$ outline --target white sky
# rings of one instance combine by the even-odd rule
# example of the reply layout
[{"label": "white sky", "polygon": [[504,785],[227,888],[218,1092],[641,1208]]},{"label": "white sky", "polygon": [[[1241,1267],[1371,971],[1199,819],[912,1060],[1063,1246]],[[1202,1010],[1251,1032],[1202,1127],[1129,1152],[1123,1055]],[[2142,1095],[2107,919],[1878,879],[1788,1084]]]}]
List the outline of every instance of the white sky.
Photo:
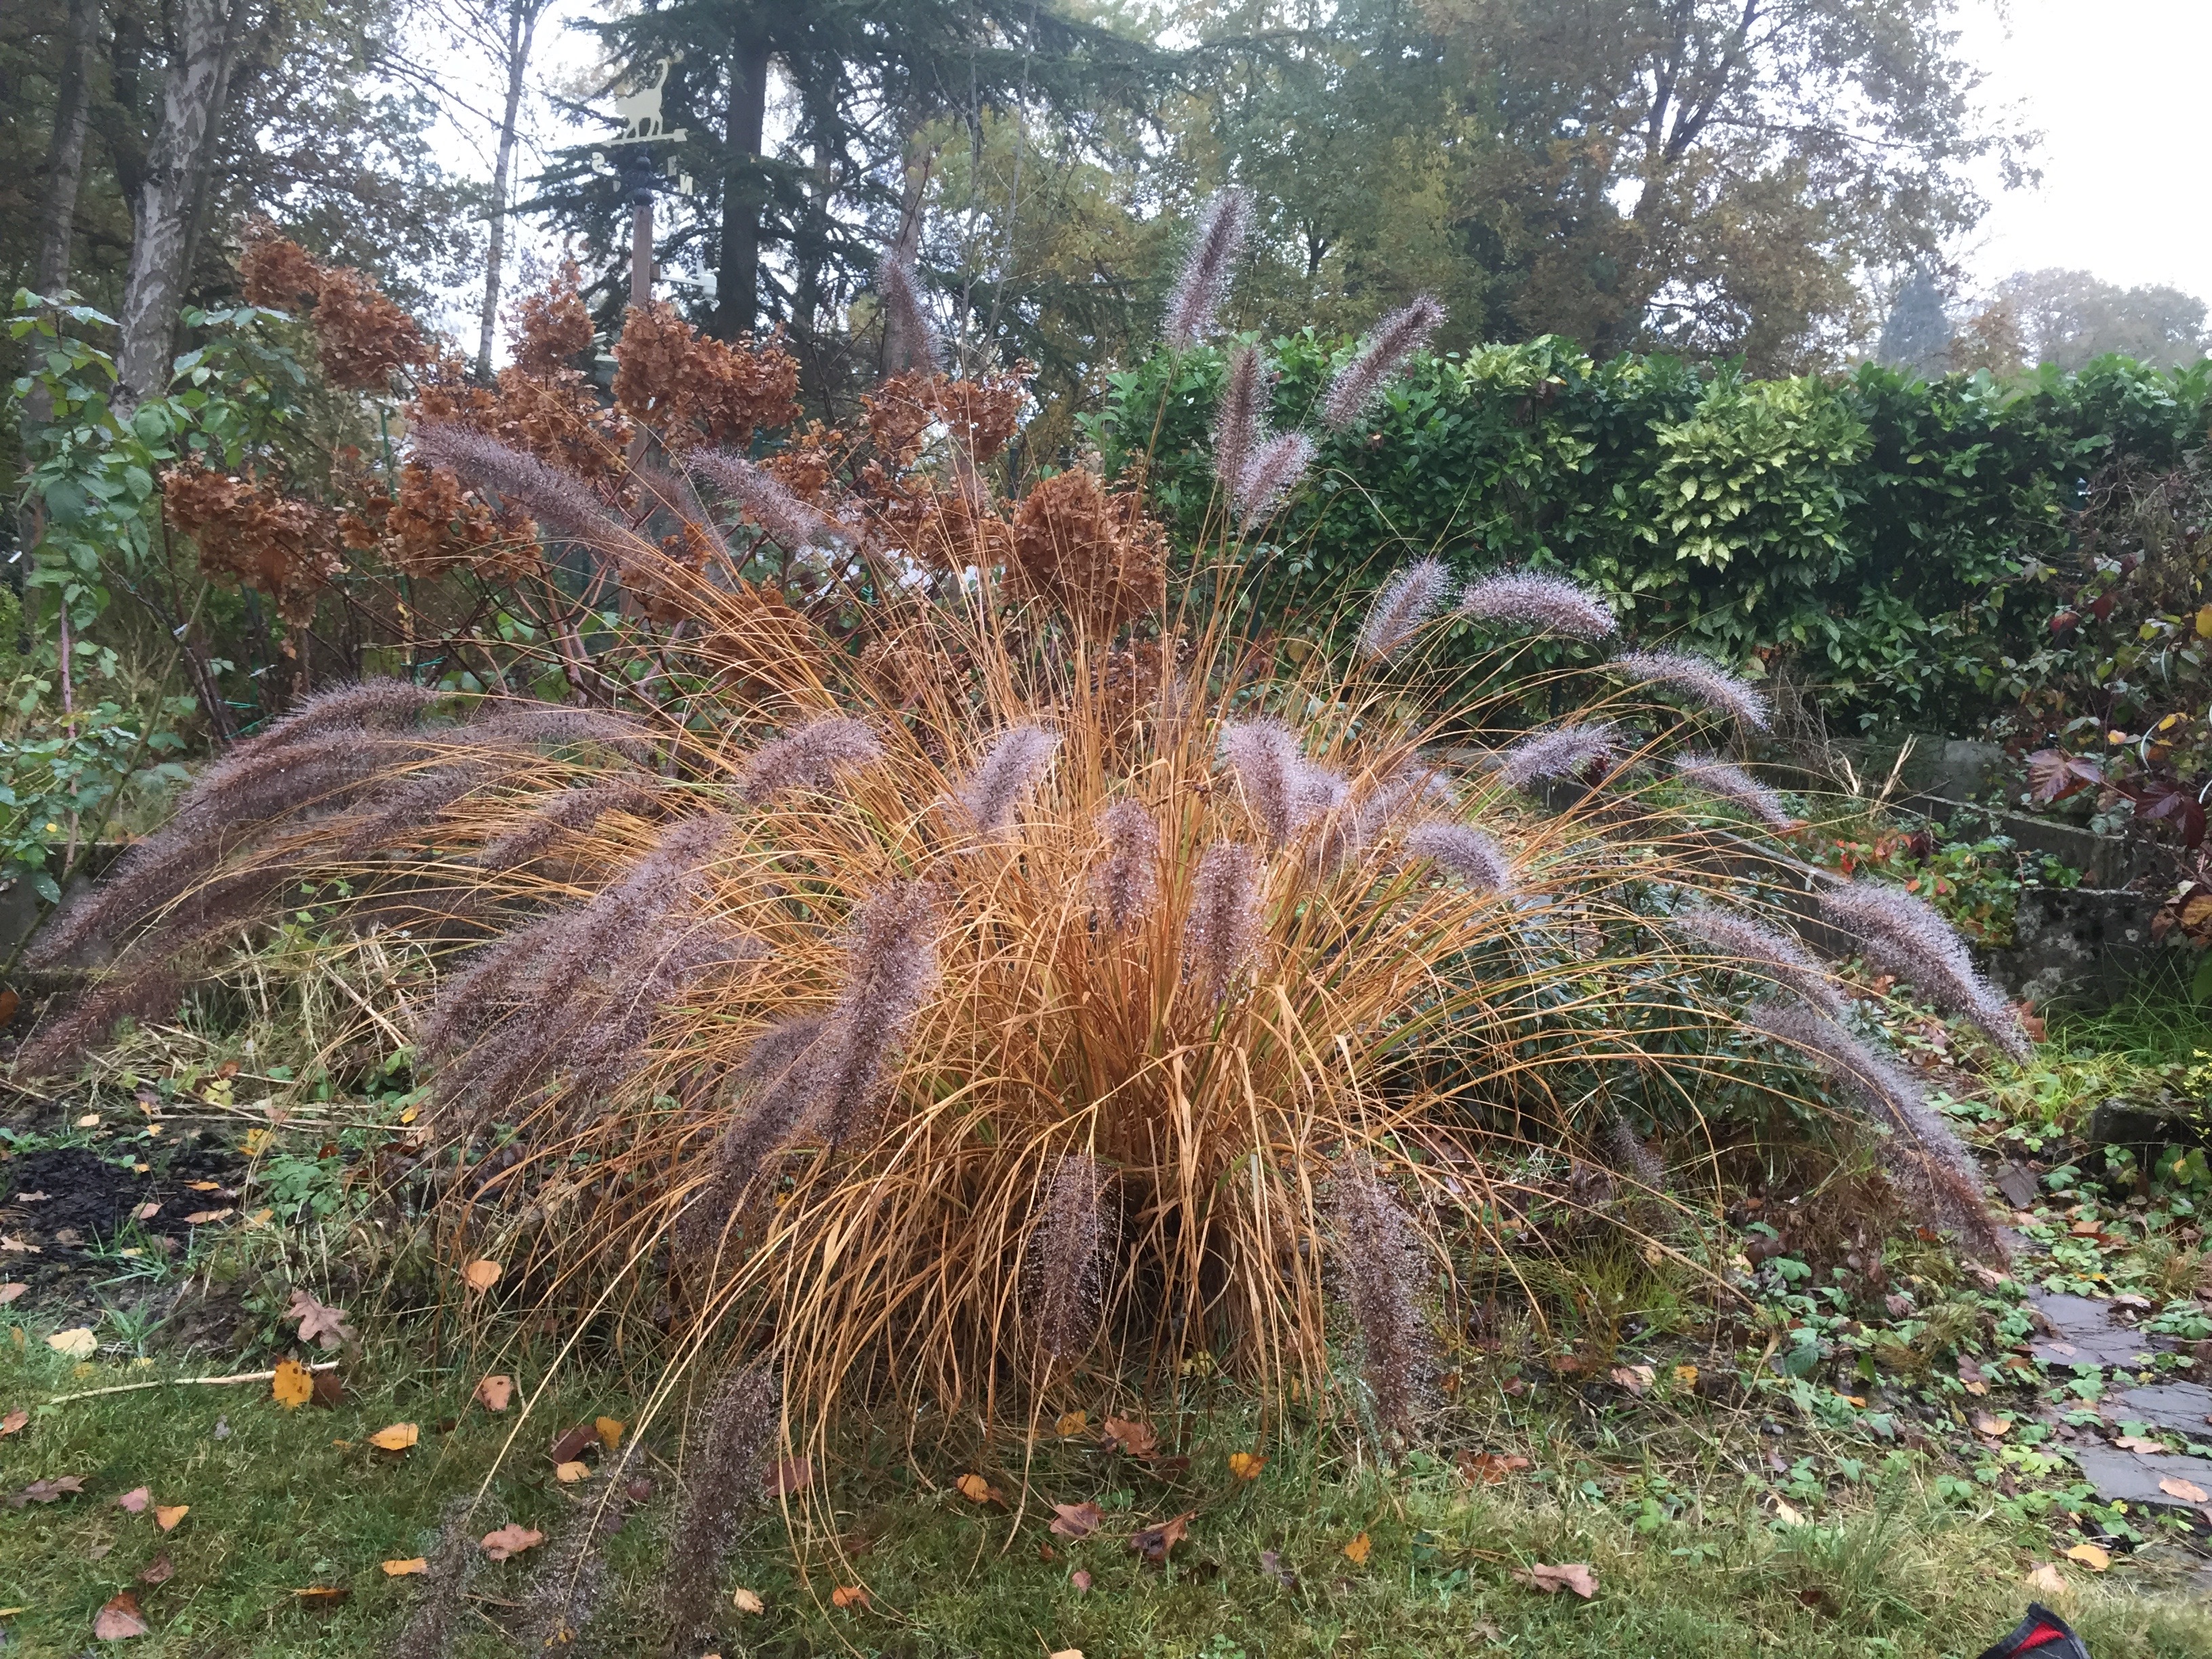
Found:
[{"label": "white sky", "polygon": [[2016,270],[2051,266],[2085,269],[2122,287],[2166,283],[2212,301],[2212,216],[2203,185],[2204,134],[2201,77],[2212,61],[2212,0],[2010,0],[2002,21],[1992,0],[1972,0],[1962,18],[1961,55],[1987,72],[1982,94],[1992,103],[2016,107],[2028,125],[2043,131],[2041,189],[1991,192],[1994,205],[1962,256],[1971,276],[1984,287]]}]

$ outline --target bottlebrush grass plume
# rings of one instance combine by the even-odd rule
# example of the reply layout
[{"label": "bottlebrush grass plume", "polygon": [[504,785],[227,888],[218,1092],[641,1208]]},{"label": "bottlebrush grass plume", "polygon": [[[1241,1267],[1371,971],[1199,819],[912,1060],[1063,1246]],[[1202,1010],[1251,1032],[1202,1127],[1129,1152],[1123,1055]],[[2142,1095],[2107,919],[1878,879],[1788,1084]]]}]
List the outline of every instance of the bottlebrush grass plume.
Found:
[{"label": "bottlebrush grass plume", "polygon": [[739,795],[758,806],[794,788],[827,790],[842,773],[872,763],[882,757],[881,744],[864,723],[845,716],[825,716],[809,721],[757,750],[739,773],[737,786]]},{"label": "bottlebrush grass plume", "polygon": [[1723,969],[1761,978],[1792,994],[1830,1018],[1840,1015],[1844,1006],[1828,968],[1792,937],[1744,916],[1718,910],[1696,909],[1682,913],[1673,919],[1674,930],[1711,948],[1719,955]]},{"label": "bottlebrush grass plume", "polygon": [[1360,860],[1381,842],[1389,830],[1405,815],[1431,802],[1450,805],[1450,788],[1435,771],[1417,762],[1407,763],[1370,784],[1356,802],[1348,799],[1349,790],[1337,787],[1333,775],[1311,769],[1325,783],[1329,796],[1318,833],[1309,847],[1308,868],[1325,874]]},{"label": "bottlebrush grass plume", "polygon": [[657,1600],[666,1609],[678,1652],[704,1643],[710,1637],[714,1612],[721,1599],[720,1574],[737,1541],[738,1527],[748,1511],[761,1503],[771,1452],[776,1443],[781,1418],[780,1391],[774,1374],[759,1366],[744,1366],[726,1374],[694,1417],[681,1481],[681,1500],[670,1538]]},{"label": "bottlebrush grass plume", "polygon": [[1583,775],[1591,769],[1609,766],[1617,753],[1616,729],[1605,721],[1531,735],[1507,749],[1498,757],[1496,769],[1500,779],[1513,787],[1525,789],[1535,782]]},{"label": "bottlebrush grass plume", "polygon": [[468,1597],[477,1571],[484,1559],[472,1528],[471,1499],[465,1497],[448,1501],[441,1515],[438,1544],[416,1583],[409,1619],[386,1651],[387,1659],[445,1659],[462,1630],[473,1622],[474,1608]]},{"label": "bottlebrush grass plume", "polygon": [[1024,722],[1000,732],[953,799],[976,835],[985,838],[999,836],[1009,829],[1024,797],[1042,778],[1060,744],[1058,735],[1040,725]]},{"label": "bottlebrush grass plume", "polygon": [[1445,599],[1449,588],[1449,572],[1439,560],[1422,559],[1395,574],[1379,591],[1371,604],[1357,642],[1360,654],[1370,660],[1384,660],[1395,656],[1416,637],[1423,624]]},{"label": "bottlebrush grass plume", "polygon": [[1384,318],[1363,341],[1355,357],[1336,374],[1321,405],[1320,418],[1331,431],[1344,431],[1358,422],[1386,384],[1398,374],[1407,358],[1422,348],[1445,319],[1444,307],[1431,296],[1424,295]]},{"label": "bottlebrush grass plume", "polygon": [[2008,1057],[2024,1065],[2033,1057],[2033,1046],[2011,1006],[1975,970],[1967,947],[1950,925],[1929,903],[1899,890],[1866,881],[1828,887],[1819,896],[1822,914],[1860,940],[1870,963],[1916,987],[1945,1012],[1969,1019],[1982,1029]]},{"label": "bottlebrush grass plume", "polygon": [[931,372],[941,367],[945,356],[944,343],[921,293],[918,276],[910,258],[895,248],[886,253],[877,269],[877,291],[884,305],[886,322],[886,373],[911,369]]},{"label": "bottlebrush grass plume", "polygon": [[1345,781],[1307,761],[1294,736],[1278,720],[1262,718],[1234,722],[1222,730],[1221,753],[1235,774],[1246,801],[1273,848],[1279,848],[1308,824],[1343,801],[1346,791]]},{"label": "bottlebrush grass plume", "polygon": [[1466,824],[1433,821],[1415,825],[1407,831],[1405,844],[1409,855],[1431,860],[1468,888],[1480,892],[1504,891],[1512,884],[1512,868],[1502,848],[1491,836]]},{"label": "bottlebrush grass plume", "polygon": [[1172,349],[1187,349],[1210,332],[1249,228],[1252,209],[1249,193],[1234,187],[1220,191],[1204,209],[1182,271],[1170,297],[1164,331],[1166,343]]},{"label": "bottlebrush grass plume", "polygon": [[1671,764],[1676,775],[1687,785],[1742,809],[1770,828],[1787,830],[1798,823],[1781,793],[1758,781],[1739,768],[1709,756],[1692,754],[1676,757]]},{"label": "bottlebrush grass plume", "polygon": [[1240,472],[1234,500],[1239,523],[1248,529],[1267,520],[1305,476],[1316,453],[1314,441],[1304,433],[1291,432],[1264,439]]},{"label": "bottlebrush grass plume", "polygon": [[1983,1195],[1979,1166],[1943,1117],[1928,1104],[1921,1087],[1899,1066],[1837,1024],[1802,1008],[1762,1003],[1747,1016],[1752,1027],[1815,1060],[1876,1124],[1890,1131],[1882,1144],[1883,1167],[1928,1226],[1948,1225],[1963,1238],[2002,1261],[2009,1260],[2010,1244],[1991,1219]]},{"label": "bottlebrush grass plume", "polygon": [[655,816],[662,805],[659,791],[643,781],[620,779],[561,790],[547,799],[516,829],[489,842],[474,860],[480,868],[493,872],[511,869],[536,860],[567,836],[587,830],[610,812],[622,812],[641,818]]},{"label": "bottlebrush grass plume", "polygon": [[1123,933],[1152,912],[1158,901],[1161,838],[1158,824],[1149,812],[1133,800],[1121,799],[1112,803],[1098,814],[1097,824],[1107,838],[1109,854],[1093,876],[1093,889],[1103,922],[1110,933]]},{"label": "bottlebrush grass plume", "polygon": [[1633,1126],[1625,1115],[1616,1114],[1607,1124],[1606,1147],[1618,1167],[1631,1175],[1650,1196],[1663,1194],[1669,1189],[1666,1164],[1634,1131]]},{"label": "bottlebrush grass plume", "polygon": [[792,552],[843,538],[838,527],[789,489],[778,477],[748,459],[723,451],[701,449],[684,453],[682,465],[732,501],[775,544]]},{"label": "bottlebrush grass plume", "polygon": [[627,1452],[614,1461],[605,1483],[610,1490],[595,1498],[586,1498],[550,1540],[520,1594],[525,1612],[514,1639],[525,1654],[557,1654],[583,1659],[593,1650],[585,1641],[585,1633],[598,1614],[608,1588],[607,1550],[620,1526],[621,1492],[630,1460]]},{"label": "bottlebrush grass plume", "polygon": [[1185,927],[1183,963],[1185,975],[1206,1003],[1221,1003],[1257,951],[1261,933],[1258,902],[1259,861],[1250,848],[1230,841],[1216,841],[1207,847],[1198,862]]},{"label": "bottlebrush grass plume", "polygon": [[841,1141],[876,1106],[885,1066],[939,981],[938,937],[942,926],[938,890],[927,881],[895,883],[867,898],[854,910],[848,949],[848,978],[825,1028],[829,1050],[822,1094],[831,1143]]},{"label": "bottlebrush grass plume", "polygon": [[1030,1293],[1027,1316],[1046,1370],[1060,1359],[1078,1356],[1088,1343],[1094,1329],[1106,1241],[1102,1201],[1103,1176],[1094,1157],[1085,1153],[1066,1155],[1060,1161],[1048,1188],[1031,1237],[1028,1270]]},{"label": "bottlebrush grass plume", "polygon": [[616,518],[588,483],[527,452],[484,434],[450,423],[427,422],[414,427],[409,441],[413,459],[447,467],[474,487],[491,491],[528,513],[555,537],[574,542],[626,569],[645,570],[663,562],[665,556],[658,547]]},{"label": "bottlebrush grass plume", "polygon": [[1746,682],[1705,658],[1677,651],[1626,652],[1613,659],[1612,666],[1620,672],[1644,684],[1668,686],[1747,726],[1762,732],[1770,730],[1771,710],[1768,699]]},{"label": "bottlebrush grass plume", "polygon": [[1231,350],[1219,398],[1214,438],[1213,466],[1216,478],[1226,495],[1235,501],[1246,464],[1267,429],[1267,415],[1274,374],[1255,346],[1241,344]]},{"label": "bottlebrush grass plume", "polygon": [[1617,619],[1604,599],[1562,577],[1532,572],[1506,572],[1483,577],[1462,590],[1457,608],[1461,614],[1483,620],[1514,623],[1585,641],[1597,641],[1611,636],[1618,629]]},{"label": "bottlebrush grass plume", "polygon": [[1396,1195],[1367,1164],[1355,1158],[1340,1159],[1333,1176],[1331,1215],[1339,1287],[1359,1333],[1364,1374],[1371,1392],[1376,1420],[1384,1427],[1404,1434],[1410,1430],[1431,1347],[1417,1299],[1421,1260],[1414,1231]]}]

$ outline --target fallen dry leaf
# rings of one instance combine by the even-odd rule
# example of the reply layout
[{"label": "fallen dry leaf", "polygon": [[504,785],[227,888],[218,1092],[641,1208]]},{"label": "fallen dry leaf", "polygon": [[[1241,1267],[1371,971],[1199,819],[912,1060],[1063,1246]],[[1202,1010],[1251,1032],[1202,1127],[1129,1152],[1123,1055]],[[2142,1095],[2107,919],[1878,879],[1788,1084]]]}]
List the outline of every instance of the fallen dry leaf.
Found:
[{"label": "fallen dry leaf", "polygon": [[64,1497],[82,1494],[83,1478],[73,1475],[36,1480],[22,1489],[7,1496],[3,1501],[9,1507],[20,1510],[28,1503],[51,1504]]},{"label": "fallen dry leaf", "polygon": [[189,1189],[204,1192],[220,1192],[222,1189],[219,1183],[210,1181],[194,1181],[185,1184]]},{"label": "fallen dry leaf", "polygon": [[503,1413],[509,1405],[514,1388],[514,1378],[503,1374],[491,1374],[483,1378],[477,1386],[472,1396],[477,1402],[493,1413]]},{"label": "fallen dry leaf", "polygon": [[419,1427],[412,1421],[391,1425],[367,1437],[370,1444],[380,1449],[395,1452],[402,1451],[416,1444],[419,1439]]},{"label": "fallen dry leaf", "polygon": [[1342,1554],[1356,1566],[1364,1565],[1371,1550],[1371,1537],[1364,1530],[1342,1548]]},{"label": "fallen dry leaf", "polygon": [[831,1598],[834,1606],[842,1608],[857,1606],[866,1610],[869,1605],[868,1593],[862,1585],[834,1587]]},{"label": "fallen dry leaf", "polygon": [[0,1285],[0,1305],[7,1305],[27,1292],[29,1287],[26,1282],[13,1281]]},{"label": "fallen dry leaf", "polygon": [[998,1499],[1001,1494],[980,1474],[969,1473],[961,1476],[955,1482],[956,1488],[969,1503],[982,1504]]},{"label": "fallen dry leaf", "polygon": [[1102,1513],[1097,1503],[1087,1501],[1079,1504],[1052,1504],[1055,1516],[1048,1527],[1048,1532],[1073,1540],[1079,1540],[1091,1534],[1101,1523]]},{"label": "fallen dry leaf", "polygon": [[1802,1512],[1778,1495],[1772,1498],[1773,1506],[1778,1518],[1784,1526],[1797,1527],[1805,1525],[1805,1517]]},{"label": "fallen dry leaf", "polygon": [[427,1573],[427,1558],[416,1558],[386,1559],[380,1563],[381,1570],[386,1576],[394,1577]]},{"label": "fallen dry leaf", "polygon": [[586,1448],[593,1443],[596,1437],[593,1431],[588,1425],[578,1425],[558,1437],[553,1444],[550,1454],[551,1461],[556,1464],[578,1460]]},{"label": "fallen dry leaf", "polygon": [[132,1514],[143,1513],[151,1502],[150,1489],[143,1485],[121,1495],[115,1500],[116,1505]]},{"label": "fallen dry leaf", "polygon": [[296,1409],[314,1397],[313,1375],[297,1361],[288,1358],[276,1364],[271,1384],[271,1394],[276,1401],[287,1411]]},{"label": "fallen dry leaf", "polygon": [[472,1291],[486,1291],[497,1283],[503,1272],[502,1264],[486,1259],[471,1261],[461,1269],[464,1281]]},{"label": "fallen dry leaf", "polygon": [[175,1568],[169,1556],[164,1552],[137,1575],[138,1582],[149,1585],[158,1585],[166,1582],[174,1575]]},{"label": "fallen dry leaf", "polygon": [[480,1541],[480,1547],[488,1557],[495,1561],[503,1561],[544,1542],[544,1533],[514,1523],[510,1523],[485,1535]]},{"label": "fallen dry leaf", "polygon": [[1264,1468],[1267,1460],[1263,1455],[1242,1450],[1230,1453],[1227,1460],[1230,1471],[1236,1479],[1244,1481],[1255,1480]]},{"label": "fallen dry leaf", "polygon": [[732,1592],[732,1605],[738,1611],[750,1614],[761,1613],[764,1609],[764,1602],[757,1594],[750,1589],[741,1587]]},{"label": "fallen dry leaf", "polygon": [[1698,1367],[1692,1364],[1683,1364],[1673,1366],[1671,1375],[1676,1384],[1685,1388],[1695,1388],[1700,1374]]},{"label": "fallen dry leaf", "polygon": [[2053,1563],[2041,1563],[2032,1568],[2023,1580],[2028,1587],[2047,1595],[2056,1597],[2067,1594],[2069,1589],[2068,1582]]},{"label": "fallen dry leaf", "polygon": [[344,1390],[343,1380],[335,1370],[313,1372],[313,1402],[319,1407],[327,1409],[335,1408],[343,1397]]},{"label": "fallen dry leaf", "polygon": [[134,1218],[141,1221],[152,1219],[160,1212],[161,1206],[158,1202],[147,1202],[137,1206],[133,1212]]},{"label": "fallen dry leaf", "polygon": [[1128,1455],[1149,1459],[1158,1453],[1157,1432],[1146,1423],[1109,1416],[1103,1420],[1103,1430],[1104,1444],[1108,1449],[1118,1449]]},{"label": "fallen dry leaf", "polygon": [[327,1352],[355,1339],[356,1334],[344,1321],[343,1310],[323,1304],[307,1291],[295,1287],[291,1293],[290,1304],[280,1317],[297,1323],[297,1335],[301,1341],[315,1340]]},{"label": "fallen dry leaf", "polygon": [[95,1334],[89,1328],[80,1327],[54,1333],[46,1339],[46,1344],[52,1350],[68,1358],[80,1360],[88,1358],[96,1352],[99,1346]]},{"label": "fallen dry leaf", "polygon": [[1553,1594],[1565,1588],[1586,1601],[1594,1597],[1596,1588],[1595,1575],[1586,1564],[1571,1563],[1559,1565],[1534,1564],[1525,1571],[1516,1571],[1512,1575],[1516,1581],[1545,1594]]},{"label": "fallen dry leaf", "polygon": [[573,1484],[587,1479],[591,1473],[590,1466],[580,1461],[571,1461],[557,1464],[554,1471],[556,1480],[563,1484]]},{"label": "fallen dry leaf", "polygon": [[808,1486],[811,1480],[811,1460],[804,1456],[779,1460],[768,1473],[767,1489],[771,1496],[787,1496]]},{"label": "fallen dry leaf", "polygon": [[1472,1483],[1500,1484],[1511,1474],[1532,1468],[1531,1461],[1523,1455],[1463,1451],[1457,1459],[1456,1467],[1462,1476]]},{"label": "fallen dry leaf", "polygon": [[188,1225],[205,1225],[222,1221],[234,1213],[234,1207],[226,1206],[214,1209],[192,1212],[183,1218]]},{"label": "fallen dry leaf", "polygon": [[1082,1650],[1072,1648],[1053,1651],[1048,1656],[1048,1659],[1085,1659]]},{"label": "fallen dry leaf", "polygon": [[2146,1453],[2163,1453],[2166,1449],[2162,1442],[2144,1437],[2124,1434],[2115,1438],[2114,1444],[2122,1449]]},{"label": "fallen dry leaf", "polygon": [[1195,1510],[1184,1512],[1157,1525],[1139,1529],[1131,1536],[1127,1547],[1150,1563],[1164,1563],[1175,1545],[1187,1536],[1188,1522],[1194,1517]]},{"label": "fallen dry leaf", "polygon": [[2160,1491],[2192,1504],[2204,1504],[2212,1494],[2208,1494],[2204,1488],[2185,1479],[2176,1477],[2162,1477],[2159,1482]]},{"label": "fallen dry leaf", "polygon": [[604,1416],[595,1418],[594,1431],[602,1447],[609,1453],[616,1452],[619,1448],[626,1425],[620,1420]]},{"label": "fallen dry leaf", "polygon": [[1056,1431],[1063,1437],[1072,1437],[1083,1434],[1088,1427],[1087,1411],[1075,1410],[1062,1414],[1056,1421]]},{"label": "fallen dry leaf", "polygon": [[2087,1566],[2094,1571],[2103,1572],[2111,1565],[2111,1553],[2102,1547],[2084,1541],[2064,1551],[2065,1557]]},{"label": "fallen dry leaf", "polygon": [[155,1505],[155,1513],[157,1527],[165,1533],[173,1530],[189,1512],[190,1504],[180,1504],[168,1506]]},{"label": "fallen dry leaf", "polygon": [[11,1436],[21,1431],[31,1421],[27,1409],[16,1408],[0,1417],[0,1437]]},{"label": "fallen dry leaf", "polygon": [[1647,1364],[1615,1366],[1609,1373],[1609,1381],[1633,1395],[1642,1395],[1649,1390],[1656,1377],[1655,1368]]},{"label": "fallen dry leaf", "polygon": [[1069,1581],[1072,1587],[1079,1593],[1085,1593],[1092,1587],[1092,1578],[1087,1571],[1079,1569],[1071,1573]]},{"label": "fallen dry leaf", "polygon": [[95,1638],[103,1641],[118,1641],[147,1635],[150,1628],[142,1616],[133,1592],[125,1591],[112,1598],[97,1612],[93,1627]]},{"label": "fallen dry leaf", "polygon": [[295,1589],[291,1593],[296,1601],[317,1611],[327,1611],[343,1602],[350,1595],[349,1586],[311,1586]]},{"label": "fallen dry leaf", "polygon": [[2014,1425],[2012,1419],[1998,1416],[1984,1411],[1978,1411],[1972,1414],[1971,1423],[1976,1432],[1992,1438],[2000,1437],[2009,1432]]}]

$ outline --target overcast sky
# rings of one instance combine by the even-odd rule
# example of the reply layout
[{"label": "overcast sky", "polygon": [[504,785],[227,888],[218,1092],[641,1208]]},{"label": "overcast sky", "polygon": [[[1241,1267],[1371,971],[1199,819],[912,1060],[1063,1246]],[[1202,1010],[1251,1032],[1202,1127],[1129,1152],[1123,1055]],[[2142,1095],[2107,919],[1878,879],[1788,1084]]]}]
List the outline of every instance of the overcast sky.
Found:
[{"label": "overcast sky", "polygon": [[2203,183],[2205,147],[2201,78],[2212,57],[2212,0],[2010,0],[2003,22],[1992,0],[1970,0],[1965,10],[1961,55],[1986,70],[1985,98],[2021,109],[2027,124],[2044,131],[2041,189],[1994,193],[1991,210],[1962,256],[1972,276],[1984,285],[2019,270],[2056,265],[2087,270],[2121,286],[2166,283],[2212,301],[2212,216]]}]

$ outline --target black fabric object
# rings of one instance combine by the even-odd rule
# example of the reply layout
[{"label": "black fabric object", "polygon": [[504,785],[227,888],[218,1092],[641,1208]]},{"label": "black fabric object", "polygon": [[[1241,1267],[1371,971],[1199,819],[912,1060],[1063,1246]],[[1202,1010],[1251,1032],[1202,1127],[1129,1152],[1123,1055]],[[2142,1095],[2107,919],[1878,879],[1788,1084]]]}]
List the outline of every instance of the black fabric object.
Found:
[{"label": "black fabric object", "polygon": [[2033,1654],[2036,1659],[2091,1659],[2086,1646],[2063,1620],[2039,1602],[2031,1602],[2020,1626],[1979,1656],[1979,1659],[2015,1659],[2016,1656]]}]

